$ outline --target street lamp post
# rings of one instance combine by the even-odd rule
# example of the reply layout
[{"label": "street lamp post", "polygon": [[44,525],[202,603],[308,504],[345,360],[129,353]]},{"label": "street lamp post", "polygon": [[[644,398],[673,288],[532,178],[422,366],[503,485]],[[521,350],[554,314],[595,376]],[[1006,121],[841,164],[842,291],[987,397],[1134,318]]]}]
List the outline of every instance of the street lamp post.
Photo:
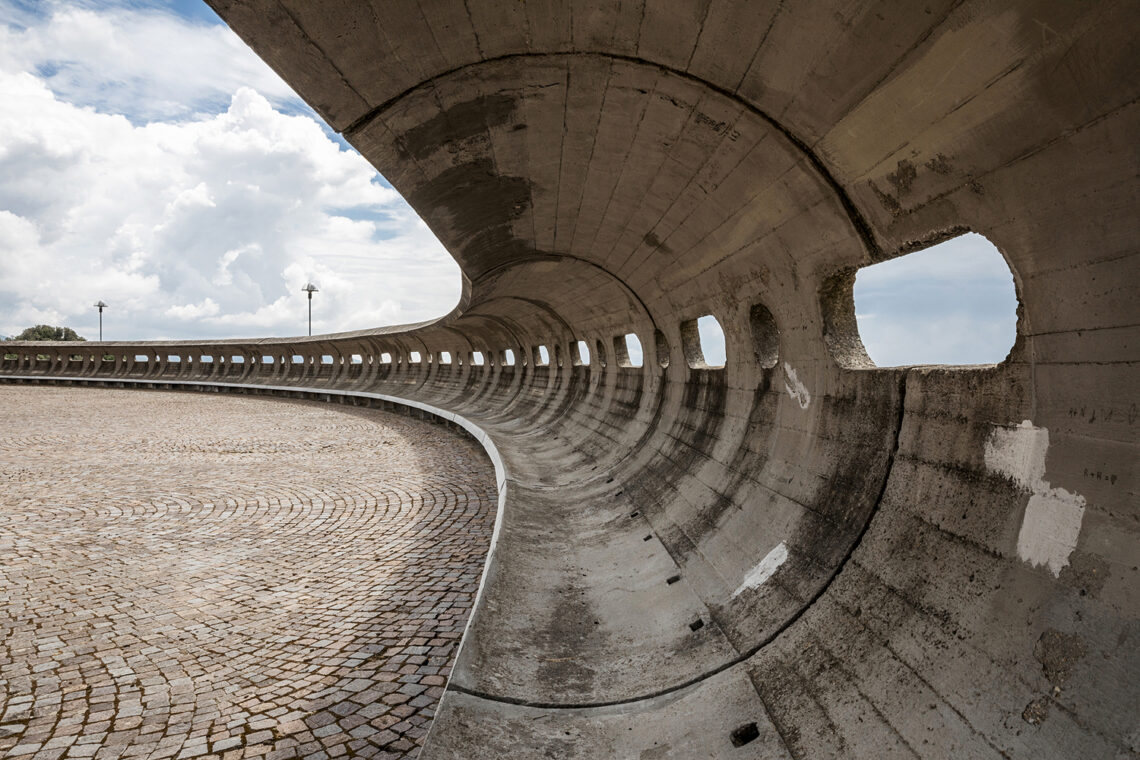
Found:
[{"label": "street lamp post", "polygon": [[318,288],[309,281],[302,289],[303,292],[307,292],[308,296],[308,333],[310,337],[312,334],[312,298],[314,292],[318,292]]},{"label": "street lamp post", "polygon": [[109,306],[100,300],[94,306],[98,309],[99,315],[99,340],[102,341],[103,340],[102,317],[103,309]]}]

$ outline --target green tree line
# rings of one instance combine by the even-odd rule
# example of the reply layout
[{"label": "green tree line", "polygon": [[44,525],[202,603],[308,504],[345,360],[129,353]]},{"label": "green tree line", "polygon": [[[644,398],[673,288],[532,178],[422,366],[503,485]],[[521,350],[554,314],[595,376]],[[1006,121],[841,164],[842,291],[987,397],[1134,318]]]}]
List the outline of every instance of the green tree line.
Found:
[{"label": "green tree line", "polygon": [[[47,341],[64,342],[85,341],[86,339],[79,335],[72,328],[64,326],[54,326],[42,324],[25,329],[17,336],[6,338],[7,341]],[[4,359],[16,359],[18,355],[10,353],[4,353]],[[41,359],[47,357],[40,355]]]}]

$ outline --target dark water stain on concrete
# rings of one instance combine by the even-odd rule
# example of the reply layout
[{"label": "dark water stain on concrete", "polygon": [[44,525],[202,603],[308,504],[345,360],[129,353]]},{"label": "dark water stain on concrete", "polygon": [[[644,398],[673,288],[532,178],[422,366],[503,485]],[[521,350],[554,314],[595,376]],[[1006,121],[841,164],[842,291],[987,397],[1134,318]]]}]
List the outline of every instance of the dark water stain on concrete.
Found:
[{"label": "dark water stain on concrete", "polygon": [[672,253],[672,249],[661,240],[658,237],[654,232],[650,231],[643,238],[643,242],[647,245],[663,253],[668,254]]},{"label": "dark water stain on concrete", "polygon": [[410,193],[408,199],[412,206],[423,211],[425,219],[448,247],[457,252],[457,258],[472,278],[510,259],[533,253],[533,245],[513,236],[512,222],[531,206],[531,185],[525,178],[498,174],[490,158],[482,158],[448,168]]},{"label": "dark water stain on concrete", "polygon": [[950,159],[940,152],[936,156],[925,163],[926,167],[933,172],[940,175],[949,175],[953,170],[953,165]]},{"label": "dark water stain on concrete", "polygon": [[536,672],[536,679],[540,684],[548,684],[552,693],[583,695],[591,694],[595,681],[595,671],[582,662],[589,658],[583,656],[582,642],[587,639],[600,651],[604,651],[607,636],[596,612],[585,598],[582,590],[569,584],[539,633],[537,640],[545,657]]},{"label": "dark water stain on concrete", "polygon": [[482,96],[454,105],[430,119],[409,129],[401,135],[400,145],[405,154],[417,160],[423,160],[443,149],[449,144],[469,140],[487,132],[489,127],[499,126],[508,122],[515,112],[518,100],[505,94],[495,94]]}]

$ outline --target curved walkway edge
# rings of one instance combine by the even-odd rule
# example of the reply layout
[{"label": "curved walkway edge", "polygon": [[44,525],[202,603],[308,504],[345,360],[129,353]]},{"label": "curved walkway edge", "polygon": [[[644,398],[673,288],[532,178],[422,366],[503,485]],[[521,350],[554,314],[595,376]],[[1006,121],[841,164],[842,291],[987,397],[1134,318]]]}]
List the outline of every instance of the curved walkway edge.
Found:
[{"label": "curved walkway edge", "polygon": [[[417,412],[461,430],[480,444],[493,464],[495,472],[497,501],[494,526],[483,570],[470,616],[456,655],[456,662],[484,597],[484,585],[495,560],[506,494],[507,467],[496,446],[486,431],[465,417],[429,404],[380,393],[326,389],[319,390],[289,386],[193,381],[165,380],[160,381],[119,379],[112,380],[97,378],[0,375],[0,384],[74,385],[155,390],[190,390],[246,393],[250,392],[333,403],[334,397],[342,404],[346,398],[359,398],[382,402],[393,407],[395,411]],[[452,691],[449,683],[444,691]]]}]

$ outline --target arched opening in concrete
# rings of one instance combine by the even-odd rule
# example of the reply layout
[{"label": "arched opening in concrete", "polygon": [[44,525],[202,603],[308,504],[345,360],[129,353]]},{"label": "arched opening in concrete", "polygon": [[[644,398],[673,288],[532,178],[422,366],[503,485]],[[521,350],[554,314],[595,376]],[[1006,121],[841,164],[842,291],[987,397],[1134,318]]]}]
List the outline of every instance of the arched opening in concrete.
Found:
[{"label": "arched opening in concrete", "polygon": [[710,313],[700,317],[682,322],[680,328],[682,340],[682,346],[688,367],[695,369],[719,369],[725,367],[726,357],[726,349],[724,333],[719,321]]},{"label": "arched opening in concrete", "polygon": [[614,337],[614,352],[618,365],[622,367],[642,367],[644,360],[641,342],[635,333],[630,333]]},{"label": "arched opening in concrete", "polygon": [[591,356],[589,347],[586,341],[579,340],[570,344],[570,349],[573,366],[587,366],[591,364]]},{"label": "arched opening in concrete", "polygon": [[854,305],[860,340],[876,366],[997,364],[1006,358],[1016,339],[1018,302],[1013,275],[1004,257],[988,239],[976,233],[965,233],[857,271],[853,291]]}]

